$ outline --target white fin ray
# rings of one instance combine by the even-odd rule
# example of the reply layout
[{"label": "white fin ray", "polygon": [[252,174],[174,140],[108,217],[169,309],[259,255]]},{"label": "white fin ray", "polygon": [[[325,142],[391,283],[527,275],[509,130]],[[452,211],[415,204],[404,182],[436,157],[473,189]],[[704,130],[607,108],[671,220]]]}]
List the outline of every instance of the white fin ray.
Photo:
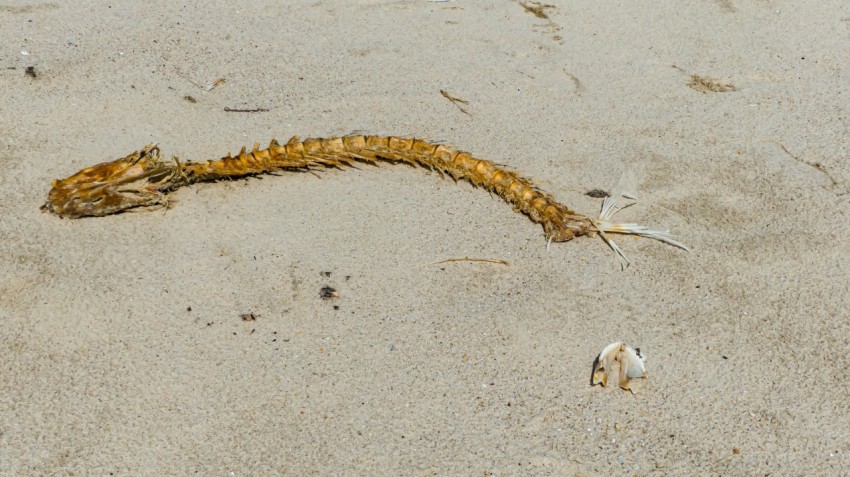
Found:
[{"label": "white fin ray", "polygon": [[[635,195],[626,191],[624,184],[628,181],[629,174],[625,174],[611,194],[603,200],[602,206],[598,218],[592,221],[600,236],[618,255],[624,268],[631,263],[619,247],[607,234],[634,235],[657,240],[667,244],[691,252],[687,246],[677,240],[669,231],[657,230],[646,226],[633,223],[618,223],[612,221],[612,217],[622,210],[635,204],[637,200]],[[618,207],[617,206],[623,198],[635,201]]]}]

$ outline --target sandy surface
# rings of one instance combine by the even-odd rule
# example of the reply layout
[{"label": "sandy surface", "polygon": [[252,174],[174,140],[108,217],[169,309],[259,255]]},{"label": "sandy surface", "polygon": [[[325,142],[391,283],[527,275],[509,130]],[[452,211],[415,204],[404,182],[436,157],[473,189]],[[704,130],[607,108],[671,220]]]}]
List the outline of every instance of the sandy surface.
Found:
[{"label": "sandy surface", "polygon": [[[4,0],[0,13],[0,475],[21,475],[846,475],[850,466],[850,245],[850,114],[848,110],[850,7],[845,1],[557,1],[539,16],[511,1],[255,1],[236,6],[221,0],[190,7],[163,0],[48,2]],[[410,167],[386,166],[198,185],[175,192],[173,209],[69,221],[38,211],[52,180],[157,141],[165,154],[201,161],[275,138],[342,135],[355,131],[419,136],[446,142],[521,171],[576,210],[595,215],[600,205],[586,190],[611,187],[627,169],[636,174],[641,200],[621,217],[670,229],[693,249],[691,254],[648,240],[619,239],[633,265],[624,271],[600,239],[583,238],[546,250],[542,229],[492,195]],[[592,359],[607,343],[622,339],[645,350],[650,376],[637,395],[588,385]],[[433,263],[455,257],[503,258],[510,266],[471,262]],[[466,114],[439,93],[441,89],[468,102]],[[335,287],[340,298],[320,300],[322,286]],[[224,108],[266,108],[264,113],[225,113]]]}]

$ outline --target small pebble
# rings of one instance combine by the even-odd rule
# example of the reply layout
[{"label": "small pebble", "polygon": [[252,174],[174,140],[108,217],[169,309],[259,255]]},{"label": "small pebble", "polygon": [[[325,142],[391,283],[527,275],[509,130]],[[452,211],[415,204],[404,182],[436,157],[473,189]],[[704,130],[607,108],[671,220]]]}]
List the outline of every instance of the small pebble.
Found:
[{"label": "small pebble", "polygon": [[320,293],[320,297],[325,300],[334,298],[338,298],[339,296],[338,292],[334,288],[327,286],[321,288]]}]

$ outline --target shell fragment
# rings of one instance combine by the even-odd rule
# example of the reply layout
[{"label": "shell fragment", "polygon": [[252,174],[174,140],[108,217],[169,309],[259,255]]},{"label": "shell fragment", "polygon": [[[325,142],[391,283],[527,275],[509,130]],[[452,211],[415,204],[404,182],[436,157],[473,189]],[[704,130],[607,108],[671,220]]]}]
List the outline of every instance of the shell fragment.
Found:
[{"label": "shell fragment", "polygon": [[608,373],[612,371],[614,363],[619,363],[619,371],[618,384],[620,388],[631,391],[634,394],[630,381],[636,378],[646,378],[647,374],[645,364],[645,359],[641,354],[639,348],[632,348],[621,342],[614,342],[605,347],[602,352],[598,355],[594,361],[591,381],[591,385],[601,384],[603,386],[607,385],[608,377]]}]

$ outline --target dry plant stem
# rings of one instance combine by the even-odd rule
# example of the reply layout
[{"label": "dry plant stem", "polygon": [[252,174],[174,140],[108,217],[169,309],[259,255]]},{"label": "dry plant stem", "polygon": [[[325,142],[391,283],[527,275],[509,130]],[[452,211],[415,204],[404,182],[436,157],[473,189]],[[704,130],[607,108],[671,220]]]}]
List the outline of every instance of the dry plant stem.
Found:
[{"label": "dry plant stem", "polygon": [[579,236],[598,232],[605,238],[604,232],[639,235],[660,240],[681,248],[685,247],[669,238],[668,234],[629,224],[616,224],[609,220],[615,212],[616,199],[608,198],[599,219],[595,220],[571,210],[537,187],[532,181],[493,163],[445,146],[408,138],[358,135],[344,137],[300,140],[297,136],[282,146],[275,140],[265,150],[256,145],[252,151],[242,150],[238,155],[205,162],[181,162],[175,158],[170,162],[161,161],[157,145],[150,145],[123,158],[84,169],[65,179],[54,181],[43,208],[64,217],[105,216],[133,208],[168,204],[167,193],[195,182],[215,181],[286,170],[307,171],[317,168],[342,168],[359,162],[376,164],[380,162],[406,163],[434,170],[458,180],[464,180],[498,195],[533,221],[542,225],[548,242],[564,242]]},{"label": "dry plant stem", "polygon": [[476,258],[462,257],[464,258],[453,258],[447,259],[440,261],[434,263],[434,265],[438,264],[458,262],[478,262],[498,264],[500,265],[509,266],[509,264],[507,261],[500,259]]}]

